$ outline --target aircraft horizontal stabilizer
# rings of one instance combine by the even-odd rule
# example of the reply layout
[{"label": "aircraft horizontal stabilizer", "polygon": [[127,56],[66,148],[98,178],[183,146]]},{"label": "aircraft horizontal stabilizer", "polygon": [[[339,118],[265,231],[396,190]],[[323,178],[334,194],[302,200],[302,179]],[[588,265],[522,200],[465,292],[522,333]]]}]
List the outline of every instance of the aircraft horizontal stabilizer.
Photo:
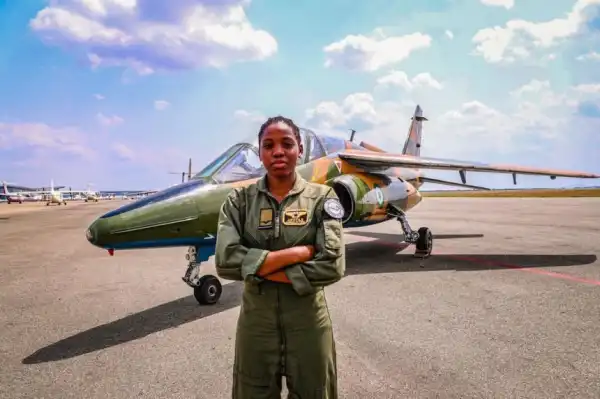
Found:
[{"label": "aircraft horizontal stabilizer", "polygon": [[577,171],[545,169],[521,166],[505,165],[495,165],[471,162],[448,160],[431,158],[415,157],[401,154],[385,153],[363,152],[340,152],[338,155],[340,159],[356,167],[361,168],[366,171],[371,171],[384,170],[391,167],[401,167],[421,169],[454,170],[463,171],[462,173],[468,171],[513,174],[536,175],[549,176],[554,179],[556,177],[587,178],[600,178],[600,175]]},{"label": "aircraft horizontal stabilizer", "polygon": [[459,187],[475,189],[476,190],[490,190],[489,188],[481,186],[471,185],[469,184],[450,181],[438,179],[427,177],[420,177],[419,180],[425,183],[430,183],[443,185]]}]

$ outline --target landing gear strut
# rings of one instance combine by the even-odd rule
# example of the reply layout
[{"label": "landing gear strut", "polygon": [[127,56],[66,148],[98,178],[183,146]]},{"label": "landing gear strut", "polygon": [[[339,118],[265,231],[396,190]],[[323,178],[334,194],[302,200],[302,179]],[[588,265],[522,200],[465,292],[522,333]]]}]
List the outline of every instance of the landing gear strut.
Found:
[{"label": "landing gear strut", "polygon": [[208,260],[208,258],[214,254],[214,249],[209,247],[189,247],[186,259],[188,262],[188,267],[186,272],[182,279],[185,283],[194,289],[194,296],[200,305],[211,305],[216,303],[219,299],[222,293],[222,286],[218,278],[212,275],[208,275],[200,276],[201,263]]},{"label": "landing gear strut", "polygon": [[411,244],[415,244],[416,247],[414,257],[418,257],[423,259],[428,257],[431,255],[433,244],[433,236],[431,230],[427,227],[421,227],[416,231],[412,230],[404,214],[400,214],[397,218],[401,224],[405,238],[405,242]]}]

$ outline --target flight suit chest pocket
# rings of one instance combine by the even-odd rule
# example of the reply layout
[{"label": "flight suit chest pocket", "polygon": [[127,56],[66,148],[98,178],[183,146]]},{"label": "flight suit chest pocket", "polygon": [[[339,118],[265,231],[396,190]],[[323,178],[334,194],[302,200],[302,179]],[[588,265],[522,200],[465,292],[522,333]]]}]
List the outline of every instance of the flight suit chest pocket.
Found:
[{"label": "flight suit chest pocket", "polygon": [[274,234],[276,229],[277,217],[276,211],[272,207],[267,204],[256,204],[246,216],[246,222],[244,226],[244,238],[250,243],[252,247],[263,249],[270,249],[274,238]]},{"label": "flight suit chest pocket", "polygon": [[290,203],[285,205],[281,210],[280,218],[282,235],[285,241],[295,245],[306,245],[315,243],[316,230],[313,216],[314,212],[310,199],[301,198]]}]

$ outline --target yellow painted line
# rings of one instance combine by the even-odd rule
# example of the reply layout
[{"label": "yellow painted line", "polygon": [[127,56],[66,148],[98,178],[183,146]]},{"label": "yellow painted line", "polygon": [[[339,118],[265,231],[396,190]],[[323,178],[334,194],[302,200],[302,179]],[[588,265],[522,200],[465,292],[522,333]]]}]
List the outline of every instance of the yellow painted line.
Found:
[{"label": "yellow painted line", "polygon": [[600,197],[600,189],[594,189],[535,189],[513,190],[491,190],[487,191],[471,190],[454,190],[431,192],[421,191],[422,197],[509,197],[517,198],[530,197]]}]

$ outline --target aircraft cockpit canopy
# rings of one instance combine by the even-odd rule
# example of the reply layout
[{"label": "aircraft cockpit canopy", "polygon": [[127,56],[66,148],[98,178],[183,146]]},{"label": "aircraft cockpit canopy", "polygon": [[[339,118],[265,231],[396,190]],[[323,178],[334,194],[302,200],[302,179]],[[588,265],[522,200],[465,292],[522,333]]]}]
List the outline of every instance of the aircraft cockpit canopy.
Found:
[{"label": "aircraft cockpit canopy", "polygon": [[[243,180],[260,177],[266,172],[260,160],[258,153],[258,138],[252,143],[239,143],[234,145],[225,151],[191,179],[197,180],[207,180],[219,184]],[[312,130],[301,128],[300,131],[304,152],[298,163],[300,165],[328,155],[346,149],[347,142],[342,138],[330,136],[317,136]],[[365,149],[351,142],[352,148],[359,149]]]}]

